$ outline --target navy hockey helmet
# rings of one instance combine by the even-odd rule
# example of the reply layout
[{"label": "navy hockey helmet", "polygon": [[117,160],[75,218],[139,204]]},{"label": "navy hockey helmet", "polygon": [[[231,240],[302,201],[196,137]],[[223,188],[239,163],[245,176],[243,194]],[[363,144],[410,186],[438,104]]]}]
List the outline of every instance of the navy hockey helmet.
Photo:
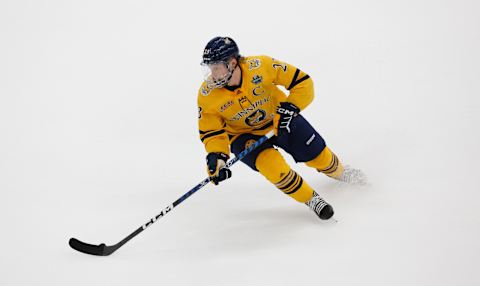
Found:
[{"label": "navy hockey helmet", "polygon": [[[228,37],[215,37],[207,43],[206,47],[205,47],[201,63],[204,68],[204,77],[209,88],[221,88],[227,85],[233,75],[236,65],[231,65],[229,62],[230,59],[235,58],[238,60],[240,57],[238,47],[234,40]],[[223,65],[227,68],[224,73],[215,72],[215,76],[211,69],[211,68],[218,69],[215,67],[211,67],[219,64]]]},{"label": "navy hockey helmet", "polygon": [[239,58],[239,49],[237,45],[233,39],[229,37],[215,37],[207,43],[203,53],[203,57],[202,64],[206,65],[218,63],[223,62],[227,62],[230,58]]}]

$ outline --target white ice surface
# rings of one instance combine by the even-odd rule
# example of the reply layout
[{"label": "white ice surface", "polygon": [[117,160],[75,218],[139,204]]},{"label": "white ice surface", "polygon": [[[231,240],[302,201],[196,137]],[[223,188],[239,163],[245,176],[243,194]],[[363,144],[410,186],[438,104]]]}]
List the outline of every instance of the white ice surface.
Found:
[{"label": "white ice surface", "polygon": [[[479,185],[480,133],[480,26],[478,1],[233,1],[25,1],[1,0],[0,13],[0,285],[301,285],[480,285],[480,189]],[[293,167],[335,207],[338,223],[320,222],[306,207],[291,200],[241,163],[233,167],[233,178],[216,188],[208,185],[110,257],[88,256],[71,250],[66,242],[72,236],[91,243],[114,244],[205,178],[204,149],[198,139],[196,93],[202,78],[199,62],[205,42],[216,35],[230,35],[237,41],[243,55],[267,54],[296,65],[311,75],[315,83],[316,99],[304,113],[343,161],[366,171],[373,185],[367,188],[336,188],[334,182],[300,164]]]}]

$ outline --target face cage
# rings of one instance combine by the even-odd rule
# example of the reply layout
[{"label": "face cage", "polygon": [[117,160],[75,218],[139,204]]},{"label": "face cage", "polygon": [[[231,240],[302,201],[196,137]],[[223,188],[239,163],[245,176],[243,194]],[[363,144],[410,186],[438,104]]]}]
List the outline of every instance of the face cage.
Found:
[{"label": "face cage", "polygon": [[[226,86],[232,77],[233,76],[234,68],[231,68],[227,63],[222,61],[222,62],[211,63],[209,64],[201,63],[201,65],[204,69],[204,78],[207,84],[208,88],[214,89],[215,88],[222,88]],[[209,66],[209,65],[218,64],[222,63],[227,67],[227,72],[222,78],[214,80],[212,76],[212,72]]]}]

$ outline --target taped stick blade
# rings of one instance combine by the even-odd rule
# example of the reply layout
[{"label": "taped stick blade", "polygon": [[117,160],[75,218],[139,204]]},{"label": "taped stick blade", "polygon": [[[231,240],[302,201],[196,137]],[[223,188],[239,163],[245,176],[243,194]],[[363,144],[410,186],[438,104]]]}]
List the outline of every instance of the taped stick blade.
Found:
[{"label": "taped stick blade", "polygon": [[103,243],[98,245],[96,245],[85,243],[75,238],[71,238],[69,241],[69,245],[74,249],[80,252],[87,254],[101,256],[106,256],[112,253],[115,249],[111,249],[113,248],[109,246],[107,246]]}]

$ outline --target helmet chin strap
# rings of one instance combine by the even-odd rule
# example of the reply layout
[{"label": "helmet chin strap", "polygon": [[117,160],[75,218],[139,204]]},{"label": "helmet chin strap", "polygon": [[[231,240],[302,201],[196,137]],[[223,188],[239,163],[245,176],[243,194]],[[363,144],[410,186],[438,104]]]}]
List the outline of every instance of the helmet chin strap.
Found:
[{"label": "helmet chin strap", "polygon": [[226,84],[224,85],[228,85],[229,82],[233,76],[233,74],[237,66],[236,64],[231,70],[227,64],[227,68],[229,72],[229,73],[226,78]]}]

